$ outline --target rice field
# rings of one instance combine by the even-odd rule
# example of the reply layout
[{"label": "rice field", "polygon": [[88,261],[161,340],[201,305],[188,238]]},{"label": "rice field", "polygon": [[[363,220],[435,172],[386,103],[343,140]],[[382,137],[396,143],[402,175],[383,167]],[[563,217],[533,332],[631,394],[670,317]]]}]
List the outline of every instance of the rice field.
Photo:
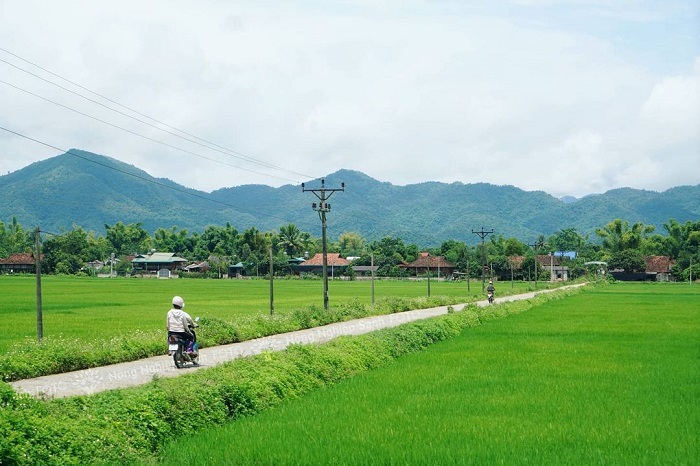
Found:
[{"label": "rice field", "polygon": [[566,299],[550,301],[524,313],[486,323],[397,362],[295,400],[289,400],[277,408],[209,430],[169,445],[161,458],[162,464],[216,465],[243,464],[297,465],[312,464],[519,464],[698,465],[700,449],[700,287],[683,284],[615,284],[586,291]]},{"label": "rice field", "polygon": [[[133,278],[99,278],[56,276],[43,276],[42,281],[42,308],[43,336],[58,336],[80,340],[110,339],[116,335],[127,335],[137,331],[146,332],[163,330],[165,315],[169,309],[172,296],[181,295],[185,299],[186,309],[193,317],[197,315],[229,320],[242,316],[270,315],[270,285],[268,280],[147,279]],[[0,352],[5,351],[17,340],[37,338],[37,304],[36,281],[34,277],[0,275],[0,318],[11,323],[0,335]],[[313,305],[323,308],[323,282],[319,280],[276,279],[273,284],[273,305],[275,314],[282,314]],[[369,305],[372,301],[372,284],[368,281],[346,281],[334,280],[329,284],[330,306],[356,301]],[[427,281],[377,280],[374,284],[375,302],[392,297],[417,297],[428,296]],[[449,296],[460,302],[483,299],[480,282],[472,281],[468,293],[467,283],[431,280],[430,289],[431,296]],[[511,294],[527,291],[528,282],[498,284],[500,294]]]}]

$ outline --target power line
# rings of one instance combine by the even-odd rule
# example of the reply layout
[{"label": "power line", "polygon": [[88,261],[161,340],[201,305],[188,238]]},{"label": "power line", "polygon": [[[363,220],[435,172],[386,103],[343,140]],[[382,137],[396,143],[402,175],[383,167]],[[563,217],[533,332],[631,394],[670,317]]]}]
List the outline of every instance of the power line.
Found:
[{"label": "power line", "polygon": [[61,148],[9,129],[0,125],[0,129],[12,134],[56,150],[67,153],[81,159],[101,166],[156,185],[208,201],[231,208],[240,212],[274,218],[281,220],[288,223],[294,223],[285,218],[243,208],[185,190],[144,177],[85,157],[70,150],[66,150]]},{"label": "power line", "polygon": [[[23,72],[33,76],[57,87],[110,110],[169,134],[217,152],[276,170],[308,178],[314,178],[311,176],[297,172],[262,161],[242,153],[217,144],[167,124],[141,112],[118,102],[59,75],[10,51],[0,47],[0,50],[47,73],[90,93],[127,110],[155,122],[160,125],[188,136],[186,137],[164,129],[156,125],[149,123],[99,102],[42,77],[5,60],[0,59],[3,62]],[[272,175],[261,174],[264,176],[270,176]]]},{"label": "power line", "polygon": [[4,84],[15,89],[28,94],[65,109],[112,127],[142,138],[165,146],[194,156],[218,163],[242,170],[253,173],[295,183],[298,181],[262,173],[254,170],[248,169],[196,153],[142,134],[123,127],[75,109],[61,103],[52,100],[30,91],[0,79],[0,83]]}]

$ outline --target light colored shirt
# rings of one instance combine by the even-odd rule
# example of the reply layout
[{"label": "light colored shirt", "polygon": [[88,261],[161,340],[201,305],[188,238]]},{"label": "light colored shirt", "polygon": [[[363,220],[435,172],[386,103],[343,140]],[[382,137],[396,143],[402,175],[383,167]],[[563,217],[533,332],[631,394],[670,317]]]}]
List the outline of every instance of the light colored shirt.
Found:
[{"label": "light colored shirt", "polygon": [[166,320],[166,326],[168,331],[173,332],[185,332],[190,333],[189,326],[194,326],[194,322],[189,314],[182,310],[173,308],[167,313]]}]

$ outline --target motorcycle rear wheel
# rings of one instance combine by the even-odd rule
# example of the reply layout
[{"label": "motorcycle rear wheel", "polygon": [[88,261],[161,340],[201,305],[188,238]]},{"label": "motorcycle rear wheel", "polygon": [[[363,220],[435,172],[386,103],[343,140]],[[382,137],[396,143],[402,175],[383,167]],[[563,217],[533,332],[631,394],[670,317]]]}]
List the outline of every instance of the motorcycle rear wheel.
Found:
[{"label": "motorcycle rear wheel", "polygon": [[183,353],[181,348],[180,347],[173,355],[174,365],[179,369],[185,366],[185,361]]}]

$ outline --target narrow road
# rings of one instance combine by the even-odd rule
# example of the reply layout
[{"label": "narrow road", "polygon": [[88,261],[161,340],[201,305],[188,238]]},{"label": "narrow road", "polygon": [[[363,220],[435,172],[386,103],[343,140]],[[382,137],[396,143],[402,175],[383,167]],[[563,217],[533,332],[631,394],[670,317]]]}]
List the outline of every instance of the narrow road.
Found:
[{"label": "narrow road", "polygon": [[[305,344],[326,342],[342,335],[359,335],[385,328],[393,327],[410,322],[442,315],[448,313],[448,305],[432,308],[422,309],[386,315],[368,317],[360,319],[260,338],[237,343],[200,349],[200,366],[177,369],[171,356],[157,356],[135,361],[11,382],[16,391],[26,393],[39,397],[58,398],[82,395],[88,395],[107,390],[137,386],[147,383],[157,377],[173,377],[214,366],[218,364],[238,358],[259,354],[264,351],[282,351],[292,344]],[[567,287],[496,298],[497,303],[533,298],[536,294],[556,291]],[[461,311],[468,305],[464,303],[450,306],[456,311]],[[474,303],[480,307],[487,306],[489,302],[485,300]],[[571,287],[583,286],[579,284]]]}]

